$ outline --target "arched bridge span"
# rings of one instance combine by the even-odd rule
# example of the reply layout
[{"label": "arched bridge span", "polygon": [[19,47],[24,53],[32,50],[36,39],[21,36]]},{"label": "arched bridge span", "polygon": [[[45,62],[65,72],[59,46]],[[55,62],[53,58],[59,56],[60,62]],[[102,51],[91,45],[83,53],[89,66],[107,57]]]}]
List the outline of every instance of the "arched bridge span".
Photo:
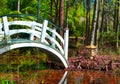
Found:
[{"label": "arched bridge span", "polygon": [[0,54],[1,54],[10,50],[23,47],[36,47],[41,48],[48,51],[52,53],[59,58],[66,68],[68,67],[68,44],[69,30],[67,29],[61,29],[63,33],[63,36],[60,35],[57,31],[57,26],[54,25],[47,20],[41,21],[43,23],[39,23],[33,20],[34,21],[23,19],[25,18],[21,19],[17,17],[11,18],[13,17],[3,16],[0,25]]}]

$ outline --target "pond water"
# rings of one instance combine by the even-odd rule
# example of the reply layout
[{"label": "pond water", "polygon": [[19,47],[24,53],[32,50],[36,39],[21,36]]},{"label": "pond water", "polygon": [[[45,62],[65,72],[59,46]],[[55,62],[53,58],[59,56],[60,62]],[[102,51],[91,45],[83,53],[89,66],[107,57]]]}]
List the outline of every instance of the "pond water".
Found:
[{"label": "pond water", "polygon": [[[44,64],[40,64],[40,63],[45,61],[44,60],[45,55],[44,54],[36,56],[29,56],[30,52],[27,52],[28,55],[23,56],[24,52],[20,57],[20,54],[21,52],[18,52],[16,49],[16,52],[14,51],[7,54],[4,55],[6,56],[1,56],[0,59],[0,84],[120,84],[120,74],[120,70],[117,71],[119,72],[117,75],[115,72],[109,71],[108,72],[91,70],[92,71],[84,70],[83,71],[77,70],[69,70],[67,71],[59,69],[51,69],[51,67],[47,69],[46,68]],[[45,70],[40,70],[40,68],[44,69]],[[22,49],[22,51],[23,53],[24,49]],[[74,54],[76,53],[70,52]],[[16,53],[18,54],[15,54]]]},{"label": "pond water", "polygon": [[120,76],[115,74],[111,72],[95,71],[72,71],[56,70],[51,69],[49,70],[39,70],[33,71],[19,72],[18,74],[18,71],[16,72],[0,73],[0,84],[120,84]]}]

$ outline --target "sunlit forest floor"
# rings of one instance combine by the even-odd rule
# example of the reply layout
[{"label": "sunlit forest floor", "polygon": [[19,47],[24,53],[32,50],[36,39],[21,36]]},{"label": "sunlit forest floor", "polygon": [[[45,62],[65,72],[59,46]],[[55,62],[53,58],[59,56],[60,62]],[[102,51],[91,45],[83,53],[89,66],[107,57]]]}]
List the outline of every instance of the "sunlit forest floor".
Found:
[{"label": "sunlit forest floor", "polygon": [[90,70],[96,70],[109,71],[111,70],[116,71],[120,71],[120,54],[116,52],[115,51],[114,47],[113,49],[109,47],[109,46],[105,48],[105,46],[97,51],[97,53],[93,56],[91,56],[90,51],[91,50],[86,49],[83,45],[84,41],[83,40],[77,41],[79,42],[75,41],[75,39],[70,39],[69,50],[69,65],[70,63],[69,69],[72,70],[85,70],[83,69]]}]

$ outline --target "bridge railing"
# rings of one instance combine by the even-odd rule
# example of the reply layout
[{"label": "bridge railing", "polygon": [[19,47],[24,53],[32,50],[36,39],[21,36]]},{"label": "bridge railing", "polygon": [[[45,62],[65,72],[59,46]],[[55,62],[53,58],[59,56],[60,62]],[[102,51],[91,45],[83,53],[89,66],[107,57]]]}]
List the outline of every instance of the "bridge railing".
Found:
[{"label": "bridge railing", "polygon": [[[0,41],[3,42],[1,41],[6,41],[6,43],[10,43],[14,42],[11,40],[13,40],[12,35],[14,35],[20,33],[25,33],[29,34],[29,38],[27,38],[28,40],[41,43],[48,46],[53,48],[60,53],[61,53],[62,56],[65,56],[66,61],[68,58],[68,42],[69,30],[67,29],[63,30],[63,33],[64,37],[61,36],[57,31],[55,27],[56,26],[49,26],[49,24],[52,25],[48,22],[50,21],[44,20],[42,24],[35,21],[25,21],[17,20],[13,21],[15,20],[9,21],[7,17],[8,16],[5,16],[1,19],[3,19],[2,22],[1,24],[0,22]],[[12,28],[11,29],[12,25],[23,26],[27,26],[27,28],[21,28],[21,27],[16,29]],[[52,27],[54,28],[51,28]]]}]

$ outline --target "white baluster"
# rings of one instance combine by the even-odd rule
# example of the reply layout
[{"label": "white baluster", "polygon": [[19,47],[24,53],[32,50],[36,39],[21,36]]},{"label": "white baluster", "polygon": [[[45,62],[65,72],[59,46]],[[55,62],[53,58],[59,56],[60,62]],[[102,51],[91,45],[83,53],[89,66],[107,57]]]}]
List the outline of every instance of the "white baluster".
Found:
[{"label": "white baluster", "polygon": [[[30,35],[30,40],[34,40],[34,33],[32,31]],[[31,28],[34,32],[35,29],[35,25],[33,24]]]},{"label": "white baluster", "polygon": [[66,28],[64,34],[64,54],[67,61],[68,59],[68,47],[69,35],[69,30],[70,29]]},{"label": "white baluster", "polygon": [[2,29],[2,23],[0,23],[0,41],[2,41],[4,37]]},{"label": "white baluster", "polygon": [[7,21],[7,16],[4,16],[3,19],[3,24],[4,32],[6,39],[7,43],[11,42],[10,41],[9,28],[8,19]]},{"label": "white baluster", "polygon": [[[52,33],[52,37],[56,40],[56,36],[54,32],[56,32],[56,28],[54,28]],[[52,42],[52,47],[55,48],[55,44],[56,43]]]},{"label": "white baluster", "polygon": [[45,40],[46,32],[48,21],[46,20],[44,20],[41,33],[41,42],[44,42]]}]

